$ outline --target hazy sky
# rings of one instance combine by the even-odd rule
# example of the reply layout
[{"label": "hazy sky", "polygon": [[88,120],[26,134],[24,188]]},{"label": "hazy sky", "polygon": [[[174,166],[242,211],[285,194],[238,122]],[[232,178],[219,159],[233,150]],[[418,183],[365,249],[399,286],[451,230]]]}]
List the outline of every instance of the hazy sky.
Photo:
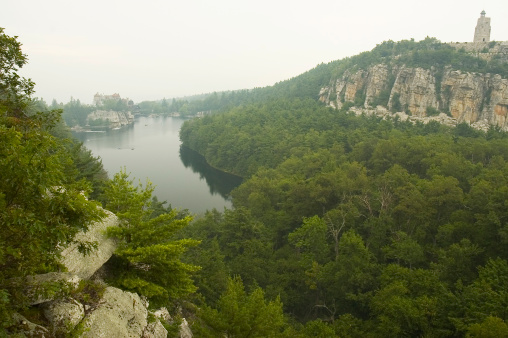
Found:
[{"label": "hazy sky", "polygon": [[0,10],[0,27],[4,27],[8,35],[17,35],[30,62],[24,69],[23,75],[32,79],[36,84],[36,95],[51,103],[53,98],[60,102],[68,102],[72,96],[84,103],[91,103],[95,92],[107,94],[117,93],[136,102],[218,91],[268,86],[305,72],[320,63],[339,59],[372,49],[377,44],[390,39],[396,41],[413,38],[418,41],[428,36],[435,37],[445,42],[456,41],[472,41],[477,19],[484,8],[492,24],[491,40],[508,40],[508,0],[461,1],[435,0],[418,1],[406,0],[351,1],[334,0],[293,1],[265,0],[163,0],[86,0],[3,0]]}]

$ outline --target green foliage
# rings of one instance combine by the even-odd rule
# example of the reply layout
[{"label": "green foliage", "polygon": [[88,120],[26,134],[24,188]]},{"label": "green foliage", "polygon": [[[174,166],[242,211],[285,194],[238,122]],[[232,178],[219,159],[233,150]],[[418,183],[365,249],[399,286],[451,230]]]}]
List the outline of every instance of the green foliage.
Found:
[{"label": "green foliage", "polygon": [[80,100],[74,100],[72,97],[69,102],[65,104],[59,104],[53,101],[52,108],[55,109],[62,109],[63,111],[62,116],[65,122],[69,126],[85,126],[87,123],[87,116],[96,109],[90,105],[81,104]]},{"label": "green foliage", "polygon": [[196,290],[190,277],[192,273],[198,270],[199,266],[183,263],[180,259],[181,255],[190,247],[197,245],[199,241],[188,239],[175,240],[174,236],[192,220],[190,216],[178,218],[178,210],[172,210],[167,213],[155,215],[151,205],[154,186],[148,181],[144,188],[140,184],[135,186],[126,171],[122,170],[109,182],[104,192],[105,207],[115,212],[121,221],[121,226],[108,229],[108,234],[118,239],[119,243],[112,265],[113,283],[124,289],[146,296],[155,305],[163,305],[182,297]]},{"label": "green foliage", "polygon": [[306,323],[305,327],[302,332],[304,337],[312,337],[325,338],[336,337],[334,329],[329,325],[320,320],[313,320],[315,321],[310,321]]},{"label": "green foliage", "polygon": [[329,253],[327,249],[328,245],[326,239],[328,230],[326,223],[317,216],[310,218],[304,218],[302,226],[288,235],[288,242],[296,247],[302,254],[307,256],[312,261],[323,263],[329,259]]},{"label": "green foliage", "polygon": [[32,274],[54,271],[60,268],[58,261],[61,248],[72,241],[75,234],[81,230],[86,230],[91,222],[100,220],[104,214],[96,202],[88,201],[86,196],[90,189],[89,183],[84,180],[76,181],[77,175],[70,174],[75,165],[64,140],[52,135],[61,133],[60,111],[56,110],[48,111],[44,109],[38,112],[40,105],[29,97],[33,91],[33,82],[20,77],[17,72],[26,62],[26,57],[20,50],[20,43],[14,38],[6,36],[0,28],[0,144],[0,174],[0,223],[2,227],[0,234],[0,308],[2,329],[8,324],[11,312],[25,305],[24,284],[11,287],[13,278],[22,277]]},{"label": "green foliage", "polygon": [[88,280],[82,280],[77,288],[71,292],[71,296],[82,304],[87,305],[93,308],[98,305],[104,293],[106,286],[103,284]]},{"label": "green foliage", "polygon": [[278,298],[272,301],[265,300],[264,291],[260,288],[255,288],[249,295],[244,289],[243,281],[238,277],[229,279],[227,289],[221,296],[218,302],[217,308],[203,307],[198,315],[201,322],[194,325],[193,328],[197,335],[203,337],[273,337],[280,336],[283,328],[286,324],[282,309],[282,304]]},{"label": "green foliage", "polygon": [[[300,76],[268,88],[251,91],[241,103],[218,114],[186,122],[179,134],[184,145],[199,152],[214,166],[242,176],[246,180],[232,193],[235,210],[209,213],[190,226],[192,234],[202,238],[208,254],[224,261],[220,264],[191,256],[190,262],[204,261],[210,272],[214,267],[220,272],[211,279],[199,277],[205,299],[217,303],[218,293],[211,292],[214,283],[223,291],[225,274],[241,275],[246,287],[262,287],[271,298],[280,295],[285,311],[301,323],[290,330],[293,336],[460,336],[478,334],[490,323],[503,332],[503,285],[504,263],[491,263],[497,258],[506,263],[508,238],[506,203],[508,199],[508,140],[505,133],[493,128],[486,134],[464,124],[451,128],[433,122],[427,124],[347,114],[350,107],[365,104],[364,90],[357,91],[354,102],[345,102],[339,111],[323,108],[310,93],[315,93],[344,74],[382,63],[388,67],[388,85],[369,105],[389,105],[392,111],[408,110],[399,93],[392,93],[395,67],[420,67],[429,70],[436,80],[436,90],[442,111],[448,114],[451,88],[442,82],[446,67],[463,71],[508,74],[508,67],[496,60],[487,62],[432,38],[422,40],[386,41],[369,52],[320,66]],[[440,114],[436,108],[427,107],[427,116]]]},{"label": "green foliage", "polygon": [[469,338],[476,337],[489,338],[508,337],[508,326],[505,321],[497,317],[488,316],[482,323],[477,323],[473,324],[468,327],[468,334],[465,336]]},{"label": "green foliage", "polygon": [[[208,272],[215,268],[221,272],[208,280],[202,275],[199,282],[206,300],[217,304],[218,293],[211,292],[215,283],[223,291],[226,273],[241,275],[246,286],[263,288],[270,297],[280,295],[285,311],[302,323],[309,321],[309,330],[331,334],[330,327],[340,336],[347,336],[344,325],[356,325],[354,336],[449,336],[457,332],[465,336],[470,325],[481,324],[486,317],[474,315],[473,301],[479,292],[477,267],[495,256],[507,260],[505,246],[508,242],[506,202],[508,195],[507,134],[494,130],[484,134],[465,125],[453,129],[434,123],[413,125],[399,120],[385,121],[375,117],[354,116],[342,111],[325,110],[308,101],[282,99],[235,109],[230,112],[186,123],[181,132],[182,140],[205,154],[210,161],[231,171],[242,172],[246,179],[232,194],[235,210],[210,213],[190,226],[192,235],[202,239],[208,254],[224,263],[206,262]],[[304,335],[305,326],[294,325],[295,336]],[[490,315],[503,319],[498,310]],[[189,262],[205,261],[195,256]],[[491,297],[504,298],[495,291]]]},{"label": "green foliage", "polygon": [[426,116],[436,116],[440,114],[440,111],[437,109],[433,107],[428,106],[426,109]]},{"label": "green foliage", "polygon": [[27,115],[26,109],[30,101],[30,97],[34,91],[34,83],[29,79],[25,79],[17,74],[18,70],[24,66],[27,62],[27,55],[22,53],[21,48],[21,43],[17,41],[17,37],[10,37],[4,33],[4,28],[0,28],[0,110],[1,116],[7,115],[16,118],[21,118]]},{"label": "green foliage", "polygon": [[391,111],[395,113],[395,112],[399,112],[402,111],[402,106],[400,100],[400,93],[395,93],[392,95],[391,102]]},{"label": "green foliage", "polygon": [[479,268],[479,277],[470,285],[464,289],[463,296],[466,301],[464,305],[465,309],[464,323],[471,322],[481,322],[487,319],[488,316],[498,317],[504,321],[508,320],[508,261],[498,258],[496,259],[490,259],[485,266]]}]

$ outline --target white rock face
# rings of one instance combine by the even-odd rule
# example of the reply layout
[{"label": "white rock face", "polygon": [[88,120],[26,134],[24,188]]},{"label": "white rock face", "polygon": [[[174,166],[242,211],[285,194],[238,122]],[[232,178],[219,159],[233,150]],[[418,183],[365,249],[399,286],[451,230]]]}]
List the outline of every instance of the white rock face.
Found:
[{"label": "white rock face", "polygon": [[192,332],[185,318],[184,319],[183,317],[182,322],[180,325],[180,338],[192,338],[193,336]]},{"label": "white rock face", "polygon": [[53,333],[66,333],[74,329],[81,321],[85,315],[84,308],[82,304],[73,299],[67,300],[59,300],[45,304],[44,303],[43,310],[45,316],[51,324]]},{"label": "white rock face", "polygon": [[143,338],[158,338],[167,337],[167,331],[161,323],[160,321],[156,321],[148,324],[143,333]]},{"label": "white rock face", "polygon": [[110,128],[118,128],[133,123],[134,117],[130,111],[126,112],[119,112],[110,110],[108,111],[102,110],[98,110],[89,114],[87,118],[88,122],[94,121],[101,120],[106,122]]},{"label": "white rock face", "polygon": [[100,303],[94,311],[88,314],[82,322],[84,327],[84,332],[80,337],[142,337],[147,326],[147,303],[136,294],[123,291],[119,289],[111,287],[107,287]]},{"label": "white rock face", "polygon": [[117,216],[106,210],[107,216],[103,221],[92,224],[87,232],[81,232],[76,235],[74,239],[79,242],[94,241],[98,243],[98,248],[85,256],[79,252],[77,243],[71,245],[62,251],[62,256],[61,263],[67,268],[69,272],[78,276],[83,279],[87,279],[93,275],[113,254],[116,248],[116,242],[111,238],[106,237],[105,232],[106,228],[120,225]]},{"label": "white rock face", "polygon": [[172,319],[168,311],[165,307],[163,307],[153,312],[153,315],[160,320],[165,322],[170,323]]},{"label": "white rock face", "polygon": [[439,106],[437,102],[435,87],[435,79],[429,70],[425,70],[421,68],[411,68],[401,67],[398,72],[397,77],[393,86],[388,104],[388,108],[391,109],[393,105],[393,97],[396,93],[400,95],[400,103],[402,107],[406,107],[412,114],[412,115],[421,117],[425,115],[426,108],[431,107],[437,109]]},{"label": "white rock face", "polygon": [[50,272],[50,273],[35,275],[26,277],[26,292],[29,299],[30,305],[35,305],[54,300],[63,296],[66,292],[66,290],[71,290],[77,288],[81,279],[77,276],[71,273],[65,272]]},{"label": "white rock face", "polygon": [[366,88],[366,97],[364,106],[367,107],[371,105],[375,98],[380,95],[383,90],[387,88],[388,82],[387,84],[388,78],[388,67],[384,64],[380,64],[372,67],[368,73],[368,78]]},{"label": "white rock face", "polygon": [[[413,68],[404,66],[395,66],[391,68],[383,64],[370,66],[366,71],[361,69],[353,73],[345,71],[343,75],[336,80],[332,79],[329,86],[321,88],[319,95],[321,101],[335,108],[340,108],[344,102],[349,101],[353,102],[364,96],[365,100],[362,104],[364,113],[369,110],[381,93],[390,91],[389,99],[385,108],[392,111],[400,102],[401,110],[411,112],[411,119],[427,122],[436,120],[435,116],[427,117],[427,108],[450,112],[451,118],[446,119],[446,123],[454,122],[459,123],[465,122],[480,129],[485,130],[485,124],[496,126],[508,132],[508,80],[497,74],[486,74],[466,72],[445,68],[441,79],[436,78],[436,69]],[[390,83],[390,78],[395,79],[394,84]]]}]

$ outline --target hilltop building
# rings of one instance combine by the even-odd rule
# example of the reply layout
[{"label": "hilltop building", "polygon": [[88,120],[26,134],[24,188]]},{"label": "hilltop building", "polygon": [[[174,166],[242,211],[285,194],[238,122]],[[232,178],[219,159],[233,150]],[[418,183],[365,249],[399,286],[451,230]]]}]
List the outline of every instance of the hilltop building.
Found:
[{"label": "hilltop building", "polygon": [[98,106],[103,106],[106,101],[110,101],[111,100],[116,101],[120,101],[130,107],[133,105],[133,101],[128,98],[124,98],[122,99],[118,93],[113,94],[111,95],[107,95],[96,93],[94,96],[93,101],[93,105]]},{"label": "hilltop building", "polygon": [[508,62],[508,41],[491,41],[491,18],[485,16],[486,12],[483,10],[480,17],[478,18],[474,36],[473,42],[450,42],[449,45],[459,50],[463,50],[485,60],[489,61],[495,58],[504,62]]},{"label": "hilltop building", "polygon": [[99,106],[103,104],[105,102],[103,101],[111,100],[115,100],[117,101],[121,99],[120,95],[117,93],[111,95],[107,95],[96,93],[94,96],[93,103],[94,105]]},{"label": "hilltop building", "polygon": [[490,20],[492,20],[488,17],[485,17],[486,12],[483,10],[481,14],[480,18],[478,18],[473,41],[475,43],[481,43],[490,42],[490,35],[491,31]]}]

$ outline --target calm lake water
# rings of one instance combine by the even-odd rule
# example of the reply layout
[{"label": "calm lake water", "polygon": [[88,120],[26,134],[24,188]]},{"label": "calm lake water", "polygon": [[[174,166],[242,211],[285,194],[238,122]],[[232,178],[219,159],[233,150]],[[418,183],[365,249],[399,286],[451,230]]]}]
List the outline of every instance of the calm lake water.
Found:
[{"label": "calm lake water", "polygon": [[104,168],[108,171],[110,178],[124,166],[131,174],[131,178],[141,179],[143,185],[148,177],[156,187],[155,194],[160,201],[168,201],[174,208],[187,209],[192,213],[201,213],[209,209],[217,208],[220,212],[225,207],[231,208],[229,196],[230,191],[241,183],[241,178],[224,173],[209,166],[202,156],[189,149],[181,147],[181,143],[179,139],[179,130],[185,119],[174,117],[137,117],[133,125],[114,130],[108,130],[104,132],[86,132],[72,133],[96,156],[101,157]]}]

